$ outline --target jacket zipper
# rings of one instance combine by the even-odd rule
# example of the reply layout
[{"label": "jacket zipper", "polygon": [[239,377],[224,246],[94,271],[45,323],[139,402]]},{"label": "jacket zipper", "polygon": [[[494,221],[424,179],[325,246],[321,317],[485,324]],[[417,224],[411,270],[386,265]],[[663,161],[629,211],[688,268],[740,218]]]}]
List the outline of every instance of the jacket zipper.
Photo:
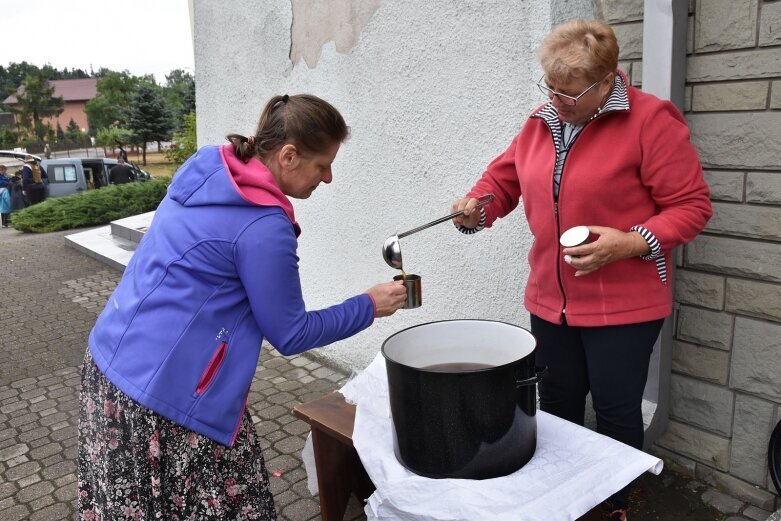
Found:
[{"label": "jacket zipper", "polygon": [[[551,183],[551,191],[554,198],[554,213],[556,233],[555,242],[559,248],[559,252],[561,253],[559,238],[561,235],[558,205],[558,199],[561,195],[563,186],[564,176],[563,174],[567,159],[566,157],[562,164],[561,173],[559,184],[559,192],[558,197],[553,191],[553,183]],[[563,300],[562,311],[562,321],[566,320],[566,309],[567,299],[561,275],[561,259],[557,256],[556,267],[557,279],[562,295]],[[585,122],[582,129],[574,136],[567,152],[567,156],[577,140],[581,135],[587,125],[596,118]],[[554,170],[552,173],[552,178],[555,174],[555,170],[558,156],[557,152],[554,158]],[[555,151],[555,140],[552,129],[548,125],[554,145]],[[561,144],[564,148],[564,137],[562,128],[561,137]],[[597,117],[602,114],[598,114]]]},{"label": "jacket zipper", "polygon": [[[555,137],[552,129],[545,118],[540,118],[545,122],[548,127],[551,134],[551,139],[553,143],[554,151],[554,162],[550,186],[552,198],[553,196],[554,215],[555,229],[556,235],[555,240],[555,244],[559,245],[559,238],[561,234],[558,211],[558,199],[553,188],[553,177],[554,179],[558,153],[556,147]],[[562,306],[561,318],[563,319],[566,307],[566,294],[563,287],[563,283],[561,277],[561,269],[560,262],[557,255],[556,260],[556,275],[562,298],[563,303]],[[562,180],[563,178],[563,164],[562,166]],[[561,192],[561,184],[559,190]]]},{"label": "jacket zipper", "polygon": [[240,414],[233,433],[230,446],[232,447],[235,443],[240,430],[241,425],[246,409],[246,405],[248,397],[249,387],[246,392]]},{"label": "jacket zipper", "polygon": [[[558,283],[562,296],[563,301],[561,318],[565,320],[566,310],[566,296],[561,275],[561,260],[557,258],[556,263],[556,270]],[[559,246],[560,228],[558,205],[558,198],[553,191],[553,182],[551,182],[551,191],[554,201],[554,216],[556,233],[555,242]],[[550,124],[545,117],[536,114],[532,117],[538,117],[544,122],[550,131],[555,153],[554,158],[554,169],[552,173],[552,178],[555,173],[556,162],[558,155],[554,134]],[[612,109],[609,111],[600,111],[584,124],[582,129],[575,137],[570,145],[570,151],[574,144],[583,132],[588,124],[602,116],[613,111]],[[559,186],[559,195],[561,195],[562,186],[564,177],[563,174],[565,164],[562,164],[562,173]],[[563,129],[561,136],[563,148]]]},{"label": "jacket zipper", "polygon": [[[556,267],[557,279],[558,283],[562,296],[563,301],[562,308],[562,319],[566,313],[566,293],[565,293],[561,276],[561,262],[557,255],[556,262]],[[556,232],[556,242],[557,246],[559,243],[558,238],[561,236],[559,219],[558,212],[558,202],[554,200],[554,213]]]},{"label": "jacket zipper", "polygon": [[202,375],[196,388],[196,394],[201,395],[213,380],[221,365],[225,357],[228,345],[226,341],[222,341]]}]

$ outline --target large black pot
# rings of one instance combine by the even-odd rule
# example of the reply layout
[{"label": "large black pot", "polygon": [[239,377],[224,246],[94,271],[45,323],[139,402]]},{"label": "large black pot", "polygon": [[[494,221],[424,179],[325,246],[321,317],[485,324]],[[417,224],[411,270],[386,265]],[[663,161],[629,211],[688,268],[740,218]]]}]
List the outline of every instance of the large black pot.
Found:
[{"label": "large black pot", "polygon": [[[395,455],[401,464],[414,473],[431,478],[485,479],[507,475],[519,469],[530,460],[536,449],[536,406],[535,339],[527,330],[507,323],[478,320],[453,320],[427,323],[403,330],[389,337],[381,346],[387,369]],[[475,369],[451,368],[445,370],[430,367],[442,364],[484,364],[489,367]]]}]

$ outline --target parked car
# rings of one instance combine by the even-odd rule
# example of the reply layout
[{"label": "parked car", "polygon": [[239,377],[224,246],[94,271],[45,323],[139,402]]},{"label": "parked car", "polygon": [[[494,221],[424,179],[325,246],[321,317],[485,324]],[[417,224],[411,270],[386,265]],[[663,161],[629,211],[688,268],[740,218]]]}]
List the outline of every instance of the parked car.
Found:
[{"label": "parked car", "polygon": [[[47,187],[48,191],[48,197],[58,197],[82,192],[89,189],[98,188],[108,185],[108,176],[110,169],[118,163],[116,159],[108,158],[71,158],[43,159],[38,156],[21,152],[7,151],[0,151],[0,158],[9,157],[19,160],[21,164],[26,159],[31,158],[39,162],[48,177]],[[135,181],[144,181],[151,179],[151,175],[134,164],[129,162],[125,163],[133,170]]]}]

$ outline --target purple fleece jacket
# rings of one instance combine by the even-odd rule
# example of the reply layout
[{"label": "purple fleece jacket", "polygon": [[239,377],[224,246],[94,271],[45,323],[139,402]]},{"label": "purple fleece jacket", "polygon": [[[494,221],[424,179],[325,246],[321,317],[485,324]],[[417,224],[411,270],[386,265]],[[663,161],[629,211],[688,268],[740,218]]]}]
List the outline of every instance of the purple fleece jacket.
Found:
[{"label": "purple fleece jacket", "polygon": [[264,338],[284,355],[292,355],[346,338],[368,327],[374,319],[374,304],[367,294],[358,295],[328,309],[307,312],[301,291],[296,250],[298,230],[291,203],[281,192],[269,170],[254,158],[245,164],[236,157],[231,146],[202,148],[178,170],[144,237],[89,336],[89,347],[96,364],[112,383],[138,403],[179,424],[226,445],[233,445]]}]

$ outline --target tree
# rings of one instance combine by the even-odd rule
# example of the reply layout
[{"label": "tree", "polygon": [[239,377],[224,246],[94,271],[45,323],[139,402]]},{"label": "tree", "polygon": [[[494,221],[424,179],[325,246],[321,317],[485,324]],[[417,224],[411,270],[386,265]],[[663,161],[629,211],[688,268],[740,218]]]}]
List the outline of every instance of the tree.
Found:
[{"label": "tree", "polygon": [[143,157],[142,162],[146,166],[146,142],[164,140],[169,136],[172,128],[171,118],[159,88],[144,81],[139,85],[132,99],[131,107],[128,113],[128,127],[132,130],[142,148]]},{"label": "tree", "polygon": [[6,149],[8,148],[12,148],[17,141],[17,135],[15,131],[4,129],[0,131],[0,148]]},{"label": "tree", "polygon": [[41,140],[47,135],[49,130],[48,126],[43,124],[42,118],[56,116],[63,112],[64,103],[63,98],[53,96],[54,89],[47,81],[39,71],[38,73],[26,77],[17,95],[17,102],[12,108],[12,112],[16,113],[18,125]]},{"label": "tree", "polygon": [[142,79],[131,75],[128,71],[118,72],[112,72],[101,69],[98,74],[106,74],[97,80],[97,93],[96,97],[87,102],[85,110],[87,114],[91,132],[96,132],[101,129],[110,127],[114,125],[124,126],[127,121],[127,114],[130,108],[132,96]]},{"label": "tree", "polygon": [[66,129],[64,134],[66,139],[76,141],[80,139],[83,135],[82,131],[76,122],[71,118]]},{"label": "tree", "polygon": [[3,99],[9,95],[14,93],[28,75],[36,75],[41,71],[34,65],[24,61],[20,63],[10,63],[7,68],[0,67],[0,87],[2,90]]},{"label": "tree", "polygon": [[40,68],[24,61],[20,63],[9,63],[8,68],[0,66],[0,101],[9,95],[14,93],[28,75],[35,75],[40,72],[46,80],[73,79],[89,78],[88,74],[82,70],[74,68],[70,70],[66,68],[59,70],[48,64]]},{"label": "tree", "polygon": [[55,68],[50,64],[48,63],[39,69],[44,77],[48,80],[77,79],[88,78],[89,76],[87,73],[80,69],[71,69],[70,71],[66,68],[60,70]]},{"label": "tree", "polygon": [[[0,101],[11,94],[17,93],[17,100],[27,88],[25,81],[27,77],[33,77],[39,84],[42,76],[44,85],[48,86],[47,81],[64,79],[97,78],[97,96],[86,104],[86,109],[91,135],[96,135],[99,130],[113,127],[128,128],[127,124],[133,95],[141,84],[146,84],[160,92],[171,118],[170,130],[181,131],[185,116],[195,110],[195,85],[193,75],[182,69],[172,70],[166,77],[166,86],[163,88],[157,85],[152,75],[134,76],[127,71],[118,72],[102,67],[98,71],[66,68],[60,70],[47,63],[41,67],[24,61],[20,63],[11,63],[6,67],[0,65]],[[54,128],[44,126],[41,120],[48,117],[44,111],[32,111],[18,103],[16,107],[17,131],[17,139],[23,139],[30,135],[34,135],[41,139],[48,134],[49,140],[65,138],[65,133],[59,124]],[[62,113],[62,106],[53,105],[57,111],[54,115]],[[0,109],[13,110],[12,106],[5,109],[1,104]],[[31,84],[30,89],[33,95],[32,88],[37,86]],[[168,138],[167,133],[161,139]],[[125,140],[124,144],[132,143]]]},{"label": "tree", "polygon": [[113,126],[109,128],[98,130],[96,137],[96,145],[105,148],[103,149],[109,148],[113,152],[117,145],[124,144],[132,142],[133,136],[133,132],[128,129]]},{"label": "tree", "polygon": [[197,148],[196,123],[196,115],[194,111],[184,116],[181,131],[174,134],[171,146],[165,153],[166,158],[177,166],[183,164],[190,156],[196,152]]},{"label": "tree", "polygon": [[195,111],[195,84],[193,76],[189,73],[181,69],[174,69],[166,77],[166,85],[164,92],[166,103],[170,110],[174,121],[175,131],[179,132],[183,124],[185,116]]}]

